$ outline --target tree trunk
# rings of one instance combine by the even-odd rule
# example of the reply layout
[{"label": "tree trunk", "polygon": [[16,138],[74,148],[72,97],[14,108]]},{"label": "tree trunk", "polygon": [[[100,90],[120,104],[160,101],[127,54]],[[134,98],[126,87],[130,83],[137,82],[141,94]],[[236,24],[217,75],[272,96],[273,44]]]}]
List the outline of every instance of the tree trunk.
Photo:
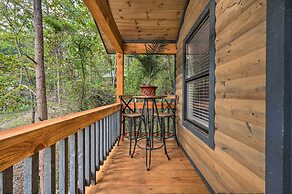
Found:
[{"label": "tree trunk", "polygon": [[23,68],[22,65],[19,69],[19,75],[20,73],[19,78],[19,86],[21,86],[23,81]]},{"label": "tree trunk", "polygon": [[[32,112],[31,123],[35,123],[36,109],[35,103],[36,105],[35,98],[36,98],[35,94],[31,91],[30,90],[31,98],[31,106],[32,110],[31,110]],[[33,78],[30,77],[29,72],[27,68],[24,68],[26,73],[26,75],[30,85],[33,86],[34,84]]]},{"label": "tree trunk", "polygon": [[[35,58],[36,66],[35,64],[36,86],[36,99],[37,105],[36,109],[37,121],[40,121],[47,120],[48,116],[47,109],[46,88],[45,79],[44,53],[43,36],[42,15],[42,5],[41,0],[34,0],[34,19],[35,41]],[[39,167],[40,171],[40,189],[41,193],[44,193],[44,151],[40,151],[40,165]]]},{"label": "tree trunk", "polygon": [[62,50],[61,45],[58,50],[58,56],[57,54],[58,59],[57,62],[58,60],[57,73],[57,97],[59,105],[61,104],[61,72],[63,57],[63,55]]},{"label": "tree trunk", "polygon": [[58,103],[60,106],[61,102],[61,89],[60,74],[60,70],[58,66],[57,79],[57,93]]},{"label": "tree trunk", "polygon": [[171,61],[171,56],[167,55],[168,72],[169,78],[169,79],[172,84],[173,88],[174,86],[174,76],[172,76],[171,69],[172,69],[171,66],[172,66]]},{"label": "tree trunk", "polygon": [[81,87],[80,102],[80,107],[79,105],[80,110],[85,110],[85,105],[86,89],[86,68],[84,62],[84,55],[83,51],[81,47],[81,42],[82,44],[81,40],[77,45],[78,47],[78,51],[80,59],[82,74],[82,83]]},{"label": "tree trunk", "polygon": [[35,64],[36,84],[36,93],[37,109],[36,113],[37,115],[37,119],[40,121],[48,119],[47,110],[46,88],[45,80],[45,76],[44,55],[43,36],[42,15],[41,0],[34,0],[34,19],[35,41],[35,58],[36,66]]},{"label": "tree trunk", "polygon": [[115,87],[114,82],[115,84],[115,76],[113,74],[114,67],[113,66],[112,60],[108,54],[107,59],[110,66],[110,73],[111,79],[110,77],[111,81],[110,83],[112,87]]},{"label": "tree trunk", "polygon": [[36,108],[35,105],[35,97],[33,93],[31,91],[31,98],[32,104],[32,108],[31,112],[32,110],[31,115],[31,123],[35,123]]},{"label": "tree trunk", "polygon": [[82,79],[83,77],[82,82],[81,92],[80,105],[80,110],[85,110],[85,94],[86,90],[85,92],[86,82],[85,67],[83,63],[83,58],[81,63],[82,73]]}]

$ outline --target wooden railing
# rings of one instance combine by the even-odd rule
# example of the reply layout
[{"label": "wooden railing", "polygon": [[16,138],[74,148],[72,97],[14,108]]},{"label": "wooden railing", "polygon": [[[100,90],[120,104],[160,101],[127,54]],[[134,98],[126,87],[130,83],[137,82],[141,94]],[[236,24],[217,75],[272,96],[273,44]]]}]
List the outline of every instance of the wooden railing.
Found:
[{"label": "wooden railing", "polygon": [[[39,193],[39,180],[44,179],[43,188],[45,193],[56,193],[56,181],[59,193],[85,193],[85,186],[92,184],[96,184],[96,173],[105,160],[118,139],[120,135],[120,104],[114,104],[105,106],[37,123],[6,130],[0,132],[0,193],[13,193],[13,166],[19,162],[24,161],[24,180],[23,187],[24,193]],[[44,165],[44,172],[39,174],[39,165]],[[43,155],[44,160],[39,160],[40,150]],[[57,179],[55,178],[57,170],[59,175]]]}]

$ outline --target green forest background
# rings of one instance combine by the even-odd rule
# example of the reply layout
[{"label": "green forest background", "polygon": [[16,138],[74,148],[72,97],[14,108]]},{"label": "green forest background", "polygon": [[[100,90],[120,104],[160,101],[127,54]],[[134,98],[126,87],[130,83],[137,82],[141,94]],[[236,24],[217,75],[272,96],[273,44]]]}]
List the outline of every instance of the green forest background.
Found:
[{"label": "green forest background", "polygon": [[[84,110],[115,102],[115,55],[110,55],[106,53],[97,29],[92,17],[84,4],[82,0],[43,0],[43,20],[45,55],[46,81],[49,116],[51,118],[67,114],[73,112]],[[30,0],[0,0],[0,114],[0,130],[34,122],[32,119],[32,113],[35,108],[35,99],[34,44],[33,11],[33,2]],[[139,86],[147,82],[141,59],[146,58],[156,62],[155,68],[157,72],[151,78],[151,83],[158,86],[157,94],[169,94],[174,92],[173,86],[174,80],[174,56],[159,56],[155,55],[139,56],[133,56],[129,55],[125,57],[125,94],[140,94]]]}]

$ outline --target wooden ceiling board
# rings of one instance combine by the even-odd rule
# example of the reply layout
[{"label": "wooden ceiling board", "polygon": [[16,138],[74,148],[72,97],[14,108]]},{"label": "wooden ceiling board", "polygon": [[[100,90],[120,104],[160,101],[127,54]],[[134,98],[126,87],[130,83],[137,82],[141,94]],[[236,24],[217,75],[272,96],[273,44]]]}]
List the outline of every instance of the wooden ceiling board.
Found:
[{"label": "wooden ceiling board", "polygon": [[[176,42],[181,22],[187,2],[187,0],[107,0],[109,4],[113,17],[119,32],[124,42],[151,42],[154,40],[160,40],[165,41]],[[109,53],[115,53],[115,49],[110,42],[103,32],[100,29],[100,33],[107,51]]]},{"label": "wooden ceiling board", "polygon": [[177,40],[177,37],[180,26],[181,20],[187,0],[108,0],[111,8],[112,13],[121,35],[124,41],[139,40],[170,40],[172,41]]},{"label": "wooden ceiling board", "polygon": [[186,1],[184,0],[108,0],[112,10],[116,8],[121,9],[143,10],[152,10],[156,9],[161,10],[179,10],[183,9]]},{"label": "wooden ceiling board", "polygon": [[116,23],[120,26],[122,27],[127,26],[137,26],[144,27],[144,26],[148,27],[152,27],[153,29],[157,27],[164,27],[164,28],[169,26],[172,27],[176,27],[180,25],[180,22],[181,21],[172,19],[173,20],[167,19],[115,19]]},{"label": "wooden ceiling board", "polygon": [[182,17],[183,11],[179,10],[164,10],[163,13],[165,14],[161,14],[161,10],[148,10],[144,12],[137,10],[125,10],[119,9],[112,12],[115,15],[119,15],[117,16],[121,19],[171,19],[169,18],[175,19],[179,19]]}]

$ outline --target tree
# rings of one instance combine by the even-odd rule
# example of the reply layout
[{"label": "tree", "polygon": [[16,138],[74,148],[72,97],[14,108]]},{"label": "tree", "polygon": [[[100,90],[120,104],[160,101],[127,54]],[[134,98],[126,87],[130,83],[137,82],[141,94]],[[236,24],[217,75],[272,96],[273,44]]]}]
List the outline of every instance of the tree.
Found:
[{"label": "tree", "polygon": [[[33,68],[31,68],[33,60],[29,55],[30,50],[30,42],[31,36],[24,32],[31,32],[32,28],[31,22],[29,22],[32,18],[32,10],[30,7],[31,3],[29,1],[25,0],[21,2],[15,1],[4,1],[0,0],[0,10],[2,10],[0,17],[0,25],[3,27],[0,36],[3,43],[0,47],[0,52],[5,54],[7,56],[0,59],[1,64],[7,64],[2,67],[8,67],[7,63],[10,64],[12,58],[17,57],[18,60],[14,61],[13,68],[9,68],[4,72],[11,78],[13,73],[13,77],[18,76],[19,78],[18,86],[16,80],[12,82],[6,82],[7,86],[3,85],[0,91],[2,93],[2,97],[0,100],[0,108],[1,112],[8,112],[17,110],[25,108],[28,104],[29,100],[31,106],[32,112],[31,123],[35,122],[35,85]],[[11,94],[19,93],[18,98],[11,98]],[[26,91],[30,94],[28,98],[24,98]],[[14,73],[18,71],[18,75]],[[9,107],[4,105],[9,104]],[[11,71],[7,71],[8,69]]]},{"label": "tree", "polygon": [[41,121],[49,119],[48,118],[47,106],[46,89],[45,71],[44,58],[44,50],[43,35],[42,14],[42,7],[41,0],[34,0],[34,19],[35,41],[35,64],[36,86],[36,92],[37,112],[36,110],[37,115],[37,119]]},{"label": "tree", "polygon": [[157,90],[157,94],[174,94],[174,84],[173,86],[174,78],[174,56],[162,55],[135,55],[133,56],[128,56],[124,59],[129,62],[124,64],[126,65],[125,69],[125,94],[132,94],[136,95],[140,94],[140,86],[143,84],[152,84],[158,87]]},{"label": "tree", "polygon": [[[36,86],[36,95],[37,109],[36,114],[39,121],[47,120],[48,118],[47,104],[46,91],[45,69],[44,60],[44,44],[42,18],[42,7],[41,0],[34,0],[34,5],[33,3],[34,11],[34,19],[35,41],[35,64]],[[45,158],[44,151],[43,151],[41,152],[40,153],[40,174],[44,175],[44,162]],[[39,176],[41,177],[40,184],[41,191],[43,194],[44,188],[44,176]]]},{"label": "tree", "polygon": [[[36,93],[40,93],[38,89],[44,89],[41,94],[47,94],[48,117],[54,117],[64,115],[69,113],[92,108],[115,102],[115,57],[107,54],[105,50],[94,21],[90,13],[84,4],[82,0],[53,0],[42,0],[42,9],[43,43],[44,56],[40,55],[44,62],[37,62],[38,59],[33,57],[35,51],[34,44],[35,36],[34,22],[33,1],[29,0],[0,0],[0,113],[0,117],[5,116],[9,119],[9,114],[17,114],[24,115],[8,126],[1,123],[0,128],[4,129],[45,119],[45,117],[37,115],[35,120],[34,115],[36,107]],[[158,93],[164,94],[173,91],[173,87],[172,82],[174,69],[172,57],[170,63],[165,56],[149,56],[154,59],[148,61],[150,73],[146,76],[140,61],[133,56],[125,57],[127,61],[125,72],[125,91],[129,94],[139,94],[139,86],[146,82],[151,82],[158,87]],[[43,86],[36,88],[39,84],[40,78],[37,69],[39,64],[45,64],[44,68],[40,71],[46,72],[45,77],[40,77],[47,82],[40,82]],[[155,70],[163,69],[161,70],[155,76]],[[30,110],[32,110],[32,116],[30,120]],[[38,107],[40,108],[40,102],[38,99]],[[140,60],[145,61],[144,57]],[[144,77],[148,77],[147,81]]]},{"label": "tree", "polygon": [[159,56],[155,55],[135,55],[134,57],[140,61],[141,69],[143,74],[144,80],[144,84],[149,85],[153,84],[154,81],[154,77],[163,69],[159,66],[158,62]]}]

